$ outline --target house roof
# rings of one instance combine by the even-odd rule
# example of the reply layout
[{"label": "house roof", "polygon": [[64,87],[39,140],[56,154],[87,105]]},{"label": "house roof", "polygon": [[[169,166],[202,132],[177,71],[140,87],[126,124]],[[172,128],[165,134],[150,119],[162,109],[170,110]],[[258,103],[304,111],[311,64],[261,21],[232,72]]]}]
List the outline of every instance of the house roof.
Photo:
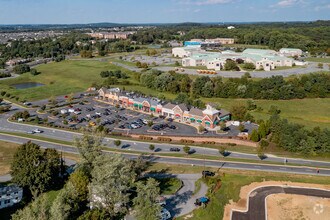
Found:
[{"label": "house roof", "polygon": [[221,109],[219,110],[221,118],[223,116],[225,116],[230,114],[231,113],[223,109]]},{"label": "house roof", "polygon": [[188,110],[188,107],[184,104],[180,104],[178,105],[179,107],[183,112]]},{"label": "house roof", "polygon": [[203,110],[202,110],[198,108],[193,107],[193,108],[190,109],[189,113],[192,115],[200,116],[203,117]]},{"label": "house roof", "polygon": [[163,108],[171,109],[171,110],[177,105],[171,104],[173,103],[168,103],[164,105]]}]

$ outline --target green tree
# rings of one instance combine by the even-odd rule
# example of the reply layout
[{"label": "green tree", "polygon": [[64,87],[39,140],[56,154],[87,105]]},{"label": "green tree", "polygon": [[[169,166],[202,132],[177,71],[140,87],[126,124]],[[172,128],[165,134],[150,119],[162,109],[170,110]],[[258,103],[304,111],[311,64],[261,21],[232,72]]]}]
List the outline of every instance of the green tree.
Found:
[{"label": "green tree", "polygon": [[266,126],[264,122],[263,122],[261,123],[260,124],[258,130],[258,134],[261,139],[264,138],[266,138],[268,132],[267,131]]},{"label": "green tree", "polygon": [[231,108],[231,113],[234,120],[236,120],[243,121],[247,112],[247,110],[244,104],[240,103],[235,103]]},{"label": "green tree", "polygon": [[264,149],[262,147],[258,147],[257,151],[257,155],[261,160],[265,159],[266,155],[265,156]]},{"label": "green tree", "polygon": [[121,140],[114,140],[114,145],[118,147],[121,145]]},{"label": "green tree", "polygon": [[102,150],[103,143],[102,145],[103,138],[103,134],[95,131],[89,132],[87,130],[83,130],[83,136],[80,138],[76,138],[74,142],[74,147],[75,145],[78,149],[79,153],[82,158],[82,163],[85,163],[91,170],[93,166],[93,163],[97,157],[101,155],[102,153],[101,148]]},{"label": "green tree", "polygon": [[35,199],[35,200],[23,209],[19,209],[17,212],[12,215],[12,220],[32,220],[36,219],[41,220],[48,220],[53,218],[51,218],[50,209],[50,199],[46,196],[48,195],[44,194]]},{"label": "green tree", "polygon": [[183,151],[187,154],[189,154],[191,149],[190,147],[186,145],[186,146],[183,147]]},{"label": "green tree", "polygon": [[254,129],[251,134],[250,136],[250,140],[254,142],[259,142],[260,138],[258,134],[258,131]]},{"label": "green tree", "polygon": [[79,202],[82,202],[77,199],[77,193],[78,193],[71,182],[68,182],[65,186],[59,193],[56,197],[54,201],[50,210],[50,212],[52,217],[51,219],[57,220],[61,220],[72,219],[76,218],[75,213],[78,211],[79,207]]},{"label": "green tree", "polygon": [[256,68],[254,64],[252,63],[246,63],[243,65],[243,69],[250,70],[254,70]]},{"label": "green tree", "polygon": [[198,128],[198,132],[201,133],[205,131],[205,128],[201,125],[199,125]]},{"label": "green tree", "polygon": [[239,67],[238,67],[236,62],[232,60],[228,59],[227,61],[226,59],[226,62],[224,66],[224,69],[227,71],[236,70],[234,71],[239,71]]},{"label": "green tree", "polygon": [[224,158],[227,154],[227,152],[226,148],[227,147],[221,146],[219,150],[219,152]]},{"label": "green tree", "polygon": [[30,72],[31,75],[35,76],[40,74],[40,72],[39,72],[35,69],[31,69]]},{"label": "green tree", "polygon": [[152,178],[148,178],[147,182],[145,184],[141,181],[137,183],[137,196],[133,199],[134,209],[136,212],[136,216],[138,220],[155,220],[159,219],[160,211],[161,211],[161,207],[157,202],[157,198],[158,198],[160,194],[160,190],[158,186],[159,184],[156,180]]},{"label": "green tree", "polygon": [[89,187],[90,191],[90,203],[93,207],[106,210],[112,218],[112,219],[119,215],[127,213],[127,205],[129,202],[130,190],[133,182],[135,181],[136,175],[132,169],[132,163],[127,159],[122,156],[117,154],[111,155],[106,154],[100,156],[95,160],[95,164],[93,169],[91,173],[92,176],[92,180]]},{"label": "green tree", "polygon": [[47,190],[51,189],[52,186],[57,183],[59,175],[60,159],[59,154],[52,150],[48,150],[44,152],[41,151],[40,146],[31,142],[27,142],[18,148],[14,155],[13,161],[11,165],[11,174],[13,178],[12,181],[20,186],[25,188],[29,190],[34,198],[35,198],[41,193]]},{"label": "green tree", "polygon": [[26,73],[30,71],[30,67],[26,64],[22,64],[15,66],[13,69],[13,71],[17,74],[21,74]]},{"label": "green tree", "polygon": [[151,144],[149,146],[149,150],[154,151],[155,149],[155,145]]},{"label": "green tree", "polygon": [[75,172],[71,174],[69,178],[69,182],[71,182],[73,187],[74,187],[77,198],[80,201],[87,201],[88,197],[88,187],[90,176],[89,178],[89,173],[87,172],[82,168],[78,168]]}]

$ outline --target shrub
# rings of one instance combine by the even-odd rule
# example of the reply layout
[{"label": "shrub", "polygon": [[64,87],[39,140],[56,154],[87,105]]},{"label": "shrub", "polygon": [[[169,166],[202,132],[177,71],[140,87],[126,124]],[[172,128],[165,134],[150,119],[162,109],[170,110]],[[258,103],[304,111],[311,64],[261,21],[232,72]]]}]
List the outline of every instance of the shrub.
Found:
[{"label": "shrub", "polygon": [[193,144],[195,141],[194,140],[182,139],[179,141],[182,143],[189,144]]},{"label": "shrub", "polygon": [[170,142],[173,140],[170,138],[162,137],[158,137],[157,140],[159,141],[166,142]]},{"label": "shrub", "polygon": [[153,140],[153,138],[152,137],[144,136],[140,135],[142,136],[139,136],[139,139],[146,140]]}]

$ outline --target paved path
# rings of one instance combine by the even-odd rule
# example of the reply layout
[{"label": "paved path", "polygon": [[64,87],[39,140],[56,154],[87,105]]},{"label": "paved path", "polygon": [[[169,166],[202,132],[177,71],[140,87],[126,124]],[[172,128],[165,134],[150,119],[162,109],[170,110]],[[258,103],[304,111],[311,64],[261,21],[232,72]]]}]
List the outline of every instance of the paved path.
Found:
[{"label": "paved path", "polygon": [[266,187],[258,188],[251,192],[249,196],[248,211],[246,212],[233,211],[231,220],[262,220],[266,219],[266,209],[265,200],[268,195],[283,193],[310,196],[326,198],[330,198],[330,191],[323,190],[319,189],[304,188],[294,187],[269,186]]},{"label": "paved path", "polygon": [[174,195],[169,198],[168,199],[168,210],[171,212],[172,216],[176,216],[176,217],[185,215],[193,211],[196,207],[194,204],[196,200],[197,199],[206,195],[207,191],[207,186],[203,183],[201,183],[201,187],[199,191],[195,194],[193,194],[195,190],[195,182],[202,177],[200,174],[181,174],[176,176],[183,182],[183,187]]},{"label": "paved path", "polygon": [[206,195],[207,191],[207,186],[203,183],[201,183],[201,187],[199,191],[194,194],[195,188],[195,183],[198,179],[202,178],[202,174],[169,174],[163,173],[165,174],[149,174],[148,177],[161,178],[177,178],[181,180],[183,185],[179,191],[173,195],[167,196],[166,205],[166,209],[168,209],[173,217],[183,216],[191,212],[196,208],[194,204],[197,199]]}]

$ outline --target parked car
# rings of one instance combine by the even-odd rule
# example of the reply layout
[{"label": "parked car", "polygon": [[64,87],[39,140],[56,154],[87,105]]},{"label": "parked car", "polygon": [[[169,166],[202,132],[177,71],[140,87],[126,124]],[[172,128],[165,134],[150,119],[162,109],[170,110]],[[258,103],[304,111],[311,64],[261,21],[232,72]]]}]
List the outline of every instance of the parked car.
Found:
[{"label": "parked car", "polygon": [[202,171],[202,174],[204,177],[209,176],[215,176],[215,173],[207,170],[203,170],[205,171]]},{"label": "parked car", "polygon": [[180,148],[174,147],[170,148],[170,151],[175,152],[179,152],[180,150]]},{"label": "parked car", "polygon": [[71,113],[75,112],[75,110],[71,108],[67,110],[69,111],[67,112]]},{"label": "parked car", "polygon": [[28,131],[25,133],[30,134],[34,134],[36,132],[32,131]]},{"label": "parked car", "polygon": [[167,209],[163,208],[162,209],[160,215],[161,219],[160,217],[161,220],[166,220],[171,219],[171,215],[169,211]]}]

